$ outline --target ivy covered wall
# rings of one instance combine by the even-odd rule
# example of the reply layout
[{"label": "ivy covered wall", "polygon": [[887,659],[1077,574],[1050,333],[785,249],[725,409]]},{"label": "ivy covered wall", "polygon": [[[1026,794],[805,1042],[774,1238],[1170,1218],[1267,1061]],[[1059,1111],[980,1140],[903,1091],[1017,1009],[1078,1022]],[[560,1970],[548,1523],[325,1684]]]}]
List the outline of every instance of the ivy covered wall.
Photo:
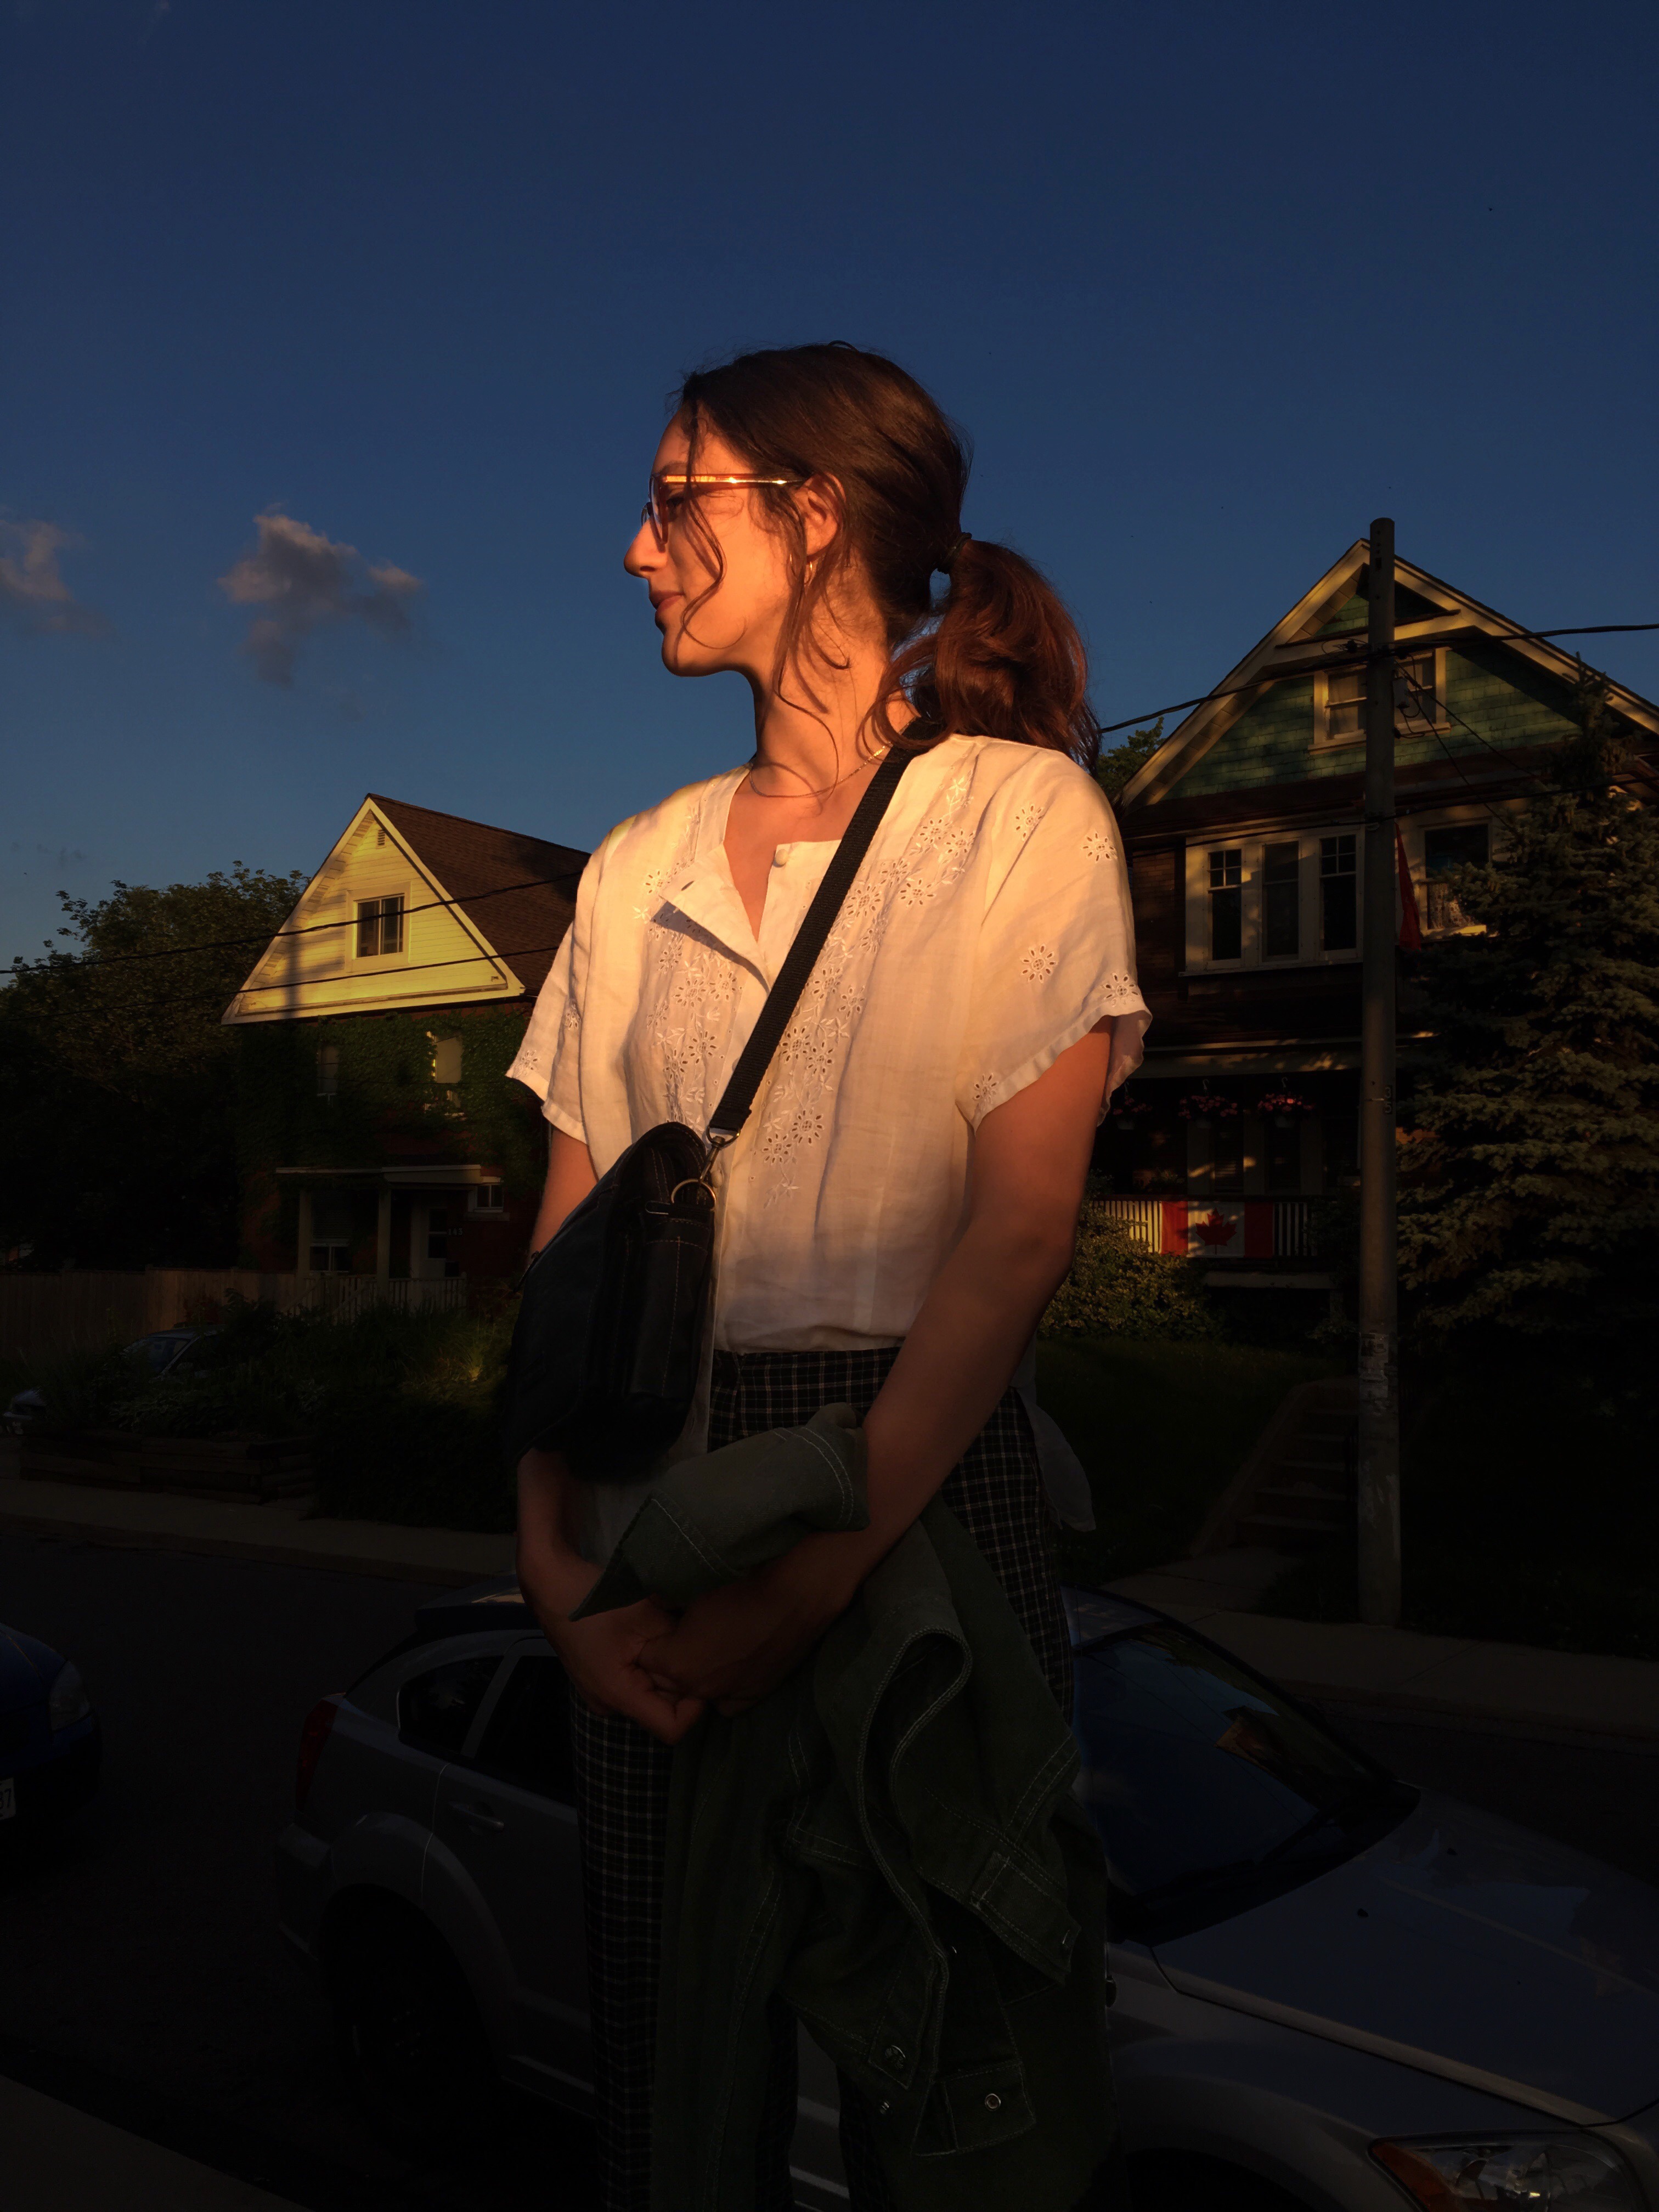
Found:
[{"label": "ivy covered wall", "polygon": [[[534,1205],[545,1173],[545,1132],[534,1096],[505,1073],[520,1044],[528,1016],[522,1008],[439,1009],[252,1026],[238,1031],[238,1153],[244,1189],[242,1245],[249,1254],[274,1246],[293,1249],[297,1192],[277,1168],[343,1169],[446,1162],[476,1163],[501,1176],[509,1208]],[[451,1080],[453,1055],[437,1051],[446,1038],[460,1041],[460,1073]]]}]

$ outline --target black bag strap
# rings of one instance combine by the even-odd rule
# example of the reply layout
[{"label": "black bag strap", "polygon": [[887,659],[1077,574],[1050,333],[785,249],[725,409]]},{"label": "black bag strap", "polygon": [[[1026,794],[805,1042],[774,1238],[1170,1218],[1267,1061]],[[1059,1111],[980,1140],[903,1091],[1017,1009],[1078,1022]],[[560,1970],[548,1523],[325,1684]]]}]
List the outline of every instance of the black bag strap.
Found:
[{"label": "black bag strap", "polygon": [[747,1042],[708,1125],[707,1139],[713,1148],[732,1142],[747,1121],[759,1085],[900,780],[915,753],[896,744],[889,750],[862,796],[793,939]]}]

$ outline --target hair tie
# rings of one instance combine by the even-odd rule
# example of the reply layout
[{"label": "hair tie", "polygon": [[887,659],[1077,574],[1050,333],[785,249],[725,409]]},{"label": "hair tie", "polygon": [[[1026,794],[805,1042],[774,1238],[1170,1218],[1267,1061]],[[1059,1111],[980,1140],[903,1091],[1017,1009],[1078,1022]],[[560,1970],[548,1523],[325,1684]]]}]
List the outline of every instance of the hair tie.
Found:
[{"label": "hair tie", "polygon": [[968,532],[959,532],[935,565],[939,572],[951,577],[956,561],[961,550],[970,540]]}]

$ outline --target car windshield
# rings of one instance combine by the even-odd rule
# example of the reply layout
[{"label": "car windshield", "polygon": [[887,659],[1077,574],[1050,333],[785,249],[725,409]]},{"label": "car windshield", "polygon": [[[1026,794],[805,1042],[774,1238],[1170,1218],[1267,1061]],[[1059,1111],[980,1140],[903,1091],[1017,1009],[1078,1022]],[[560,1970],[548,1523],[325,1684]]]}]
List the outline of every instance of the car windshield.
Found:
[{"label": "car windshield", "polygon": [[1387,1773],[1334,1739],[1259,1678],[1172,1623],[1155,1621],[1079,1653],[1074,1725],[1084,1762],[1077,1789],[1102,1838],[1125,1933],[1179,1910],[1187,1919],[1200,1893],[1210,1899],[1200,1917],[1218,1917],[1218,1893],[1230,1893],[1234,1911],[1253,1896],[1291,1885],[1369,1841],[1380,1813],[1399,1818],[1407,1802]]}]

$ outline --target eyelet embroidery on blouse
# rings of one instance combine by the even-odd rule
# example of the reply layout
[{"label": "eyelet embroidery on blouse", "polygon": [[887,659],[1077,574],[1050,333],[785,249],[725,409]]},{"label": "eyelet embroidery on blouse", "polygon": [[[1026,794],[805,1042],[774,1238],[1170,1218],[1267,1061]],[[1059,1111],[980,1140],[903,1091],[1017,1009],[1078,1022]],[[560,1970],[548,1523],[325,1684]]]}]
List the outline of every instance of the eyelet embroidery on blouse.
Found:
[{"label": "eyelet embroidery on blouse", "polygon": [[1095,864],[1098,864],[1112,856],[1114,848],[1110,839],[1103,832],[1095,832],[1085,838],[1082,849],[1086,858]]},{"label": "eyelet embroidery on blouse", "polygon": [[1023,842],[1028,839],[1046,812],[1045,806],[1029,802],[1021,805],[1015,812],[1012,818],[1015,832]]},{"label": "eyelet embroidery on blouse", "polygon": [[974,837],[957,819],[971,788],[972,776],[964,768],[955,775],[933,811],[918,829],[903,853],[861,872],[844,902],[794,1015],[779,1046],[757,1137],[757,1164],[770,1171],[771,1180],[760,1202],[769,1208],[795,1192],[792,1165],[823,1138],[826,1120],[817,1102],[834,1081],[864,1004],[864,984],[895,910],[926,904],[958,880],[974,848]]},{"label": "eyelet embroidery on blouse", "polygon": [[1030,981],[1035,983],[1044,981],[1052,974],[1056,964],[1057,954],[1047,945],[1036,944],[1027,950],[1021,961],[1021,972]]}]

